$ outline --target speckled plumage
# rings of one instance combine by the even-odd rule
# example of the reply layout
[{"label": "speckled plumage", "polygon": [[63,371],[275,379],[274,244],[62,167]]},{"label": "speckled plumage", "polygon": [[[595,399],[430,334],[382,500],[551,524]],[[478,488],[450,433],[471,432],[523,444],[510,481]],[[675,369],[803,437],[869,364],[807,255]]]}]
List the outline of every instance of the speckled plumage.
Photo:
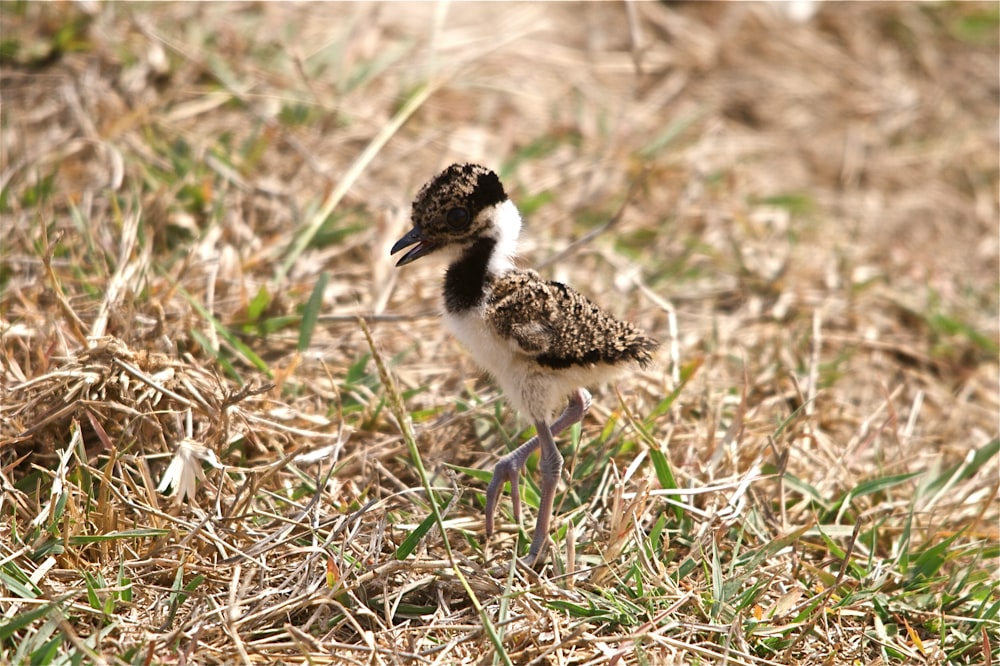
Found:
[{"label": "speckled plumage", "polygon": [[[486,535],[492,534],[492,516],[503,481],[511,481],[515,516],[519,513],[517,486],[519,472],[529,454],[541,445],[543,480],[539,519],[527,560],[534,561],[542,550],[562,461],[551,436],[582,418],[591,401],[583,386],[612,379],[632,366],[647,366],[657,343],[629,323],[617,319],[574,290],[561,283],[544,280],[537,272],[518,268],[512,263],[521,223],[520,216],[495,174],[485,167],[467,164],[450,166],[422,188],[413,202],[412,229],[392,247],[392,254],[414,245],[396,264],[400,266],[437,251],[449,258],[443,286],[445,323],[484,369],[493,375],[514,407],[534,420],[539,435],[499,461],[487,494]],[[562,415],[553,421],[556,411],[569,395],[570,401]]]},{"label": "speckled plumage", "polygon": [[484,316],[501,336],[511,338],[540,365],[555,371],[574,366],[585,366],[603,363],[612,365],[634,362],[644,367],[651,361],[650,351],[657,345],[630,323],[616,319],[578,292],[559,282],[545,281],[532,270],[512,270],[492,280],[488,285],[489,294]]}]

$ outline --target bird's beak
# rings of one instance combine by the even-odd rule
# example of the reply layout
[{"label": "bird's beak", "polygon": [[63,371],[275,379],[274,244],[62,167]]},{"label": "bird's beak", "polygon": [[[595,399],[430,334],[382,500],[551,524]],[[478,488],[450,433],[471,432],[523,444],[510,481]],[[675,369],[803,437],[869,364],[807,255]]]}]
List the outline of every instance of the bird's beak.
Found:
[{"label": "bird's beak", "polygon": [[408,264],[436,249],[436,244],[424,238],[423,233],[419,226],[414,226],[411,230],[396,242],[391,249],[390,254],[394,254],[412,245],[416,244],[416,246],[400,258],[396,265],[397,267]]}]

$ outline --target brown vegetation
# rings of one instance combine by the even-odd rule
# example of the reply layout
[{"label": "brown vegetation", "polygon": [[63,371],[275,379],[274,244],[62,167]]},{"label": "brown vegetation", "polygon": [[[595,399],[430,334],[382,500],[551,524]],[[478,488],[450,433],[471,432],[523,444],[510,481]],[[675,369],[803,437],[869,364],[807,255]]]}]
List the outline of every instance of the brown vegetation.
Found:
[{"label": "brown vegetation", "polygon": [[[4,3],[0,8],[0,485],[0,662],[177,663],[994,663],[1000,659],[998,309],[1000,278],[998,226],[998,13],[996,3],[221,4],[80,3]],[[574,286],[665,342],[655,368],[612,387],[595,387],[595,405],[578,434],[562,438],[567,459],[549,565],[536,575],[512,565],[517,525],[482,547],[482,491],[496,458],[530,433],[438,323],[439,266],[429,261],[396,273],[387,249],[406,227],[409,201],[425,180],[451,161],[478,161],[497,169],[526,218],[523,262]]]}]

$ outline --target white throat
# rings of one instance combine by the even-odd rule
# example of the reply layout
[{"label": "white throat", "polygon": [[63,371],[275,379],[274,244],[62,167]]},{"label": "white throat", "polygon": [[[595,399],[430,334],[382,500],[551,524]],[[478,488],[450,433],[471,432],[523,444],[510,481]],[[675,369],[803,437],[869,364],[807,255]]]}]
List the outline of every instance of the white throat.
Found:
[{"label": "white throat", "polygon": [[509,199],[496,206],[493,212],[493,222],[496,229],[497,241],[488,266],[488,271],[493,274],[501,274],[514,268],[513,259],[516,253],[518,236],[521,228],[521,218],[519,212],[513,202]]}]

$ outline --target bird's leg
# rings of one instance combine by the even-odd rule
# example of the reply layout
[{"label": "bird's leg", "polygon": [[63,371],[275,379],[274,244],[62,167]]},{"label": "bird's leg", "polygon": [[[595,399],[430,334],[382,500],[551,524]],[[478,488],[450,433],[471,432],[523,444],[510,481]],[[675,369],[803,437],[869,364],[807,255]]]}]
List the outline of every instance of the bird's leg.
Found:
[{"label": "bird's leg", "polygon": [[[548,501],[548,512],[545,518],[545,530],[540,530],[537,526],[531,552],[536,552],[535,544],[541,531],[543,541],[551,515],[552,501],[563,461],[555,446],[553,438],[567,428],[581,420],[591,405],[591,394],[584,389],[579,389],[571,396],[568,406],[550,427],[544,423],[536,423],[537,432],[536,436],[499,460],[496,465],[486,493],[485,520],[485,533],[488,540],[494,532],[494,516],[504,482],[510,482],[513,514],[516,521],[520,522],[519,474],[527,459],[543,443],[542,438],[544,432],[558,461],[558,468],[555,472],[555,481],[551,483],[552,493]],[[545,471],[546,449],[543,445],[542,458],[540,466],[543,472],[543,499],[539,512],[538,525],[541,525],[545,506]]]},{"label": "bird's leg", "polygon": [[541,452],[539,466],[541,473],[541,490],[538,513],[534,532],[529,550],[524,560],[526,566],[531,567],[544,549],[549,530],[549,526],[553,511],[554,498],[563,467],[564,461],[555,443],[552,432],[547,424],[543,422],[537,422],[536,426]]}]

